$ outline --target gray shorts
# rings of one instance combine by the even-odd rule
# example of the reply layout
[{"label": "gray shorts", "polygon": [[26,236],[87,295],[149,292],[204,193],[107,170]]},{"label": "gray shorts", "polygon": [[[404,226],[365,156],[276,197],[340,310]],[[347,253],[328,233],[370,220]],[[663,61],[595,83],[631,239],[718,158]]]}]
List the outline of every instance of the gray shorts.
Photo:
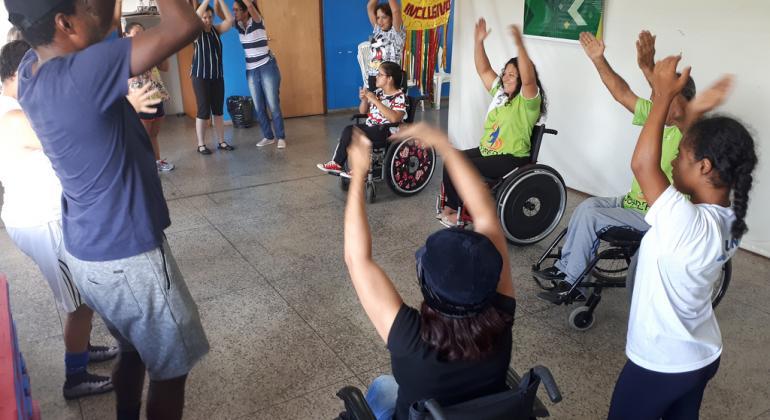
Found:
[{"label": "gray shorts", "polygon": [[101,262],[82,261],[65,252],[67,262],[85,302],[103,318],[109,330],[117,340],[122,351],[137,351],[145,365],[152,380],[166,380],[186,375],[198,360],[208,352],[209,345],[199,318],[197,307],[189,292],[168,245],[164,239],[162,246],[151,251],[128,258]]}]

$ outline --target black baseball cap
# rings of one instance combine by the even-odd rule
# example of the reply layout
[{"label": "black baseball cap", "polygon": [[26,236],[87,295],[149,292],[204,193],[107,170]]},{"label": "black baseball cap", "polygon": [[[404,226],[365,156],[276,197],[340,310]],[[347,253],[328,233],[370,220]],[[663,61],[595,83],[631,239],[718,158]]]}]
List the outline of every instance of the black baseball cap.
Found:
[{"label": "black baseball cap", "polygon": [[25,30],[43,18],[58,6],[67,0],[5,0],[5,6],[9,14],[9,20],[13,25],[22,30]]},{"label": "black baseball cap", "polygon": [[428,306],[445,316],[453,318],[467,318],[481,313],[490,303],[496,292],[502,269],[502,257],[492,242],[484,235],[459,228],[451,228],[438,231],[427,238],[425,245],[416,252],[417,269],[423,296]]}]

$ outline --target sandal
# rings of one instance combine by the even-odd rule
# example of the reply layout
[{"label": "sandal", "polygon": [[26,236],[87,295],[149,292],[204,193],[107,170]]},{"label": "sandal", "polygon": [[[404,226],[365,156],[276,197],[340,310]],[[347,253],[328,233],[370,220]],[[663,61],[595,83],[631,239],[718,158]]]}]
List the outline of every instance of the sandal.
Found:
[{"label": "sandal", "polygon": [[206,147],[208,146],[202,145],[197,147],[197,152],[203,155],[208,155],[212,154],[211,150]]},{"label": "sandal", "polygon": [[217,148],[221,150],[230,151],[235,150],[235,147],[223,141],[218,144]]}]

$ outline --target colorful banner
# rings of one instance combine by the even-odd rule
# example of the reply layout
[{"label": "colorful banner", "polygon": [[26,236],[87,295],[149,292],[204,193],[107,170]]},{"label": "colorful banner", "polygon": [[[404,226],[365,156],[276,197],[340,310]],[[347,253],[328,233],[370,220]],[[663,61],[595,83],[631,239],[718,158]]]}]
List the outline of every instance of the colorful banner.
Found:
[{"label": "colorful banner", "polygon": [[402,16],[405,28],[407,31],[432,29],[437,27],[447,25],[451,10],[451,0],[404,0],[402,3]]},{"label": "colorful banner", "polygon": [[602,0],[526,0],[525,4],[523,33],[530,36],[552,38],[570,41],[578,41],[580,32],[592,32],[597,38],[602,39],[602,28],[603,4]]}]

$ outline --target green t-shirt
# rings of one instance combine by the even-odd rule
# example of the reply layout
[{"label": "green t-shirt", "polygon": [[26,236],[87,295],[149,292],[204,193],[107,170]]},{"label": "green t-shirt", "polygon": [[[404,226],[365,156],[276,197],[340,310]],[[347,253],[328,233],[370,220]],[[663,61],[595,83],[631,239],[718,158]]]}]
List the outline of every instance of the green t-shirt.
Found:
[{"label": "green t-shirt", "polygon": [[[672,160],[677,157],[679,144],[683,136],[680,130],[675,126],[664,127],[662,140],[661,161],[661,168],[670,182],[672,182]],[[648,211],[649,206],[645,199],[639,183],[634,176],[630,190],[623,200],[623,208],[636,210],[644,214]],[[639,98],[636,104],[633,120],[634,125],[642,126],[647,120],[652,106],[652,102],[646,99]]]},{"label": "green t-shirt", "polygon": [[520,93],[508,103],[508,97],[501,87],[501,83],[498,77],[490,93],[493,98],[488,110],[484,126],[484,134],[480,142],[479,148],[482,156],[509,154],[518,157],[529,157],[531,150],[530,138],[534,126],[540,116],[541,96],[539,92],[535,98],[526,99]]}]

